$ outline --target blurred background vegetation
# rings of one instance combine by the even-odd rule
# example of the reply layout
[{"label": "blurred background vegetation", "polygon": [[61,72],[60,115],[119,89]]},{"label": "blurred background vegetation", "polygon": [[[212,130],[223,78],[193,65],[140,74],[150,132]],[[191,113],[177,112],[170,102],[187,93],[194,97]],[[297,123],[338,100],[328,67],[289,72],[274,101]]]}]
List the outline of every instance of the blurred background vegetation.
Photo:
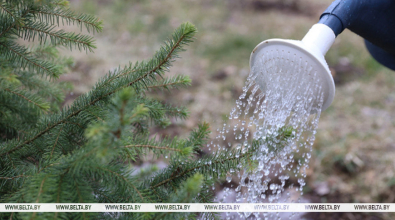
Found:
[{"label": "blurred background vegetation", "polygon": [[[183,22],[190,21],[199,29],[196,39],[171,70],[170,75],[180,73],[188,75],[192,78],[192,87],[171,93],[150,94],[170,103],[181,103],[190,109],[190,117],[185,121],[175,121],[164,135],[173,135],[184,136],[201,121],[210,122],[212,131],[221,128],[236,100],[240,95],[246,78],[249,72],[249,56],[253,48],[261,41],[271,38],[302,39],[312,25],[318,21],[320,15],[333,0],[162,0],[158,1],[132,0],[71,0],[71,8],[77,11],[94,14],[104,20],[104,31],[96,35],[97,47],[94,53],[87,54],[76,51],[72,52],[63,51],[75,59],[75,63],[70,73],[62,76],[60,80],[74,83],[74,91],[67,95],[65,105],[71,103],[75,97],[89,89],[109,69],[135,61],[149,58],[170,33],[174,29]],[[333,103],[321,116],[312,158],[308,172],[304,198],[308,202],[395,202],[395,73],[381,66],[366,51],[363,41],[360,37],[347,30],[339,36],[326,57],[336,83],[336,95]],[[347,213],[327,214],[312,213],[301,217],[307,219],[391,219],[395,216],[388,214],[369,214]],[[156,162],[165,166],[163,161]]]}]

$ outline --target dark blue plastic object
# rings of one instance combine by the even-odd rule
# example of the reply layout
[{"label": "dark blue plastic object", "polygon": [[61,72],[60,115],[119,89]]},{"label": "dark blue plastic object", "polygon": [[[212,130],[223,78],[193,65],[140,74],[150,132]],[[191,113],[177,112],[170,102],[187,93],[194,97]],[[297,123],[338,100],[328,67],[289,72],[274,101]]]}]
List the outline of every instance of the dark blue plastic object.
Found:
[{"label": "dark blue plastic object", "polygon": [[390,69],[395,70],[395,0],[335,0],[325,11],[321,16],[319,23],[325,24],[331,28],[335,32],[336,36],[342,32],[346,28],[361,36],[367,41],[366,44],[369,51],[376,60]]},{"label": "dark blue plastic object", "polygon": [[388,52],[382,49],[366,40],[365,39],[365,44],[368,50],[373,57],[379,62],[383,65],[395,71],[395,55]]}]

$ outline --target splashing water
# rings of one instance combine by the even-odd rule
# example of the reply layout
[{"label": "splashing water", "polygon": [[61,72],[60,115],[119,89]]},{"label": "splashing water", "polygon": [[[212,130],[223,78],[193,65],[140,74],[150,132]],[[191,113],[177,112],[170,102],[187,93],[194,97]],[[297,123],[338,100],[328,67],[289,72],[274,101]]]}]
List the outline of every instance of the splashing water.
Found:
[{"label": "splashing water", "polygon": [[[241,149],[241,154],[235,157],[248,157],[247,162],[238,164],[241,171],[236,173],[230,172],[226,179],[229,184],[232,180],[232,175],[237,175],[239,182],[224,190],[225,194],[222,198],[233,197],[233,199],[227,199],[226,202],[258,203],[263,202],[299,202],[301,195],[293,198],[292,194],[303,195],[303,188],[306,184],[305,180],[314,140],[323,102],[323,93],[318,81],[317,72],[306,62],[299,58],[279,53],[262,57],[259,64],[253,67],[248,77],[242,94],[236,102],[236,106],[231,110],[228,123],[224,125],[217,138],[217,142],[225,144],[219,144],[212,146],[220,150],[230,147]],[[278,214],[274,213],[239,213],[236,219],[249,217],[259,219],[263,216],[268,219],[278,218]]]}]

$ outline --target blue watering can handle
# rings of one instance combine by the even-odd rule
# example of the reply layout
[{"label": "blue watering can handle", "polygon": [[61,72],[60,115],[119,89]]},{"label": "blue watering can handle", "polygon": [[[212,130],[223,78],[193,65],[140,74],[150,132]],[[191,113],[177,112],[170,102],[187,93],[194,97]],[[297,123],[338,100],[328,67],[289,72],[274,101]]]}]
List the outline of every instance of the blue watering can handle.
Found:
[{"label": "blue watering can handle", "polygon": [[[329,26],[334,32],[336,36],[340,34],[346,28],[363,37],[367,42],[367,47],[374,57],[381,63],[394,70],[395,70],[395,0],[335,0],[325,11],[321,16],[319,23]],[[392,65],[388,66],[388,63],[392,63]],[[386,60],[384,63],[380,60]]]}]

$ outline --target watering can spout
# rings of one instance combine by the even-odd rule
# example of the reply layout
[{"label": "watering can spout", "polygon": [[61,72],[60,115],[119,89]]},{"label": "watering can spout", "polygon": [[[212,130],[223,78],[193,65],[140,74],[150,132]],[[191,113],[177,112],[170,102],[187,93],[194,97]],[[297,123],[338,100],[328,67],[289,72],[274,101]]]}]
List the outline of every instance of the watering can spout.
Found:
[{"label": "watering can spout", "polygon": [[326,25],[332,29],[336,36],[340,34],[346,28],[350,30],[364,38],[367,47],[369,51],[376,60],[385,66],[393,70],[395,70],[395,6],[395,0],[336,0],[329,6],[321,16],[319,23]]},{"label": "watering can spout", "polygon": [[302,40],[302,41],[310,50],[311,51],[317,55],[315,56],[319,56],[323,58],[334,42],[336,37],[333,31],[327,26],[323,24],[316,24],[312,26],[312,27],[305,36]]}]

